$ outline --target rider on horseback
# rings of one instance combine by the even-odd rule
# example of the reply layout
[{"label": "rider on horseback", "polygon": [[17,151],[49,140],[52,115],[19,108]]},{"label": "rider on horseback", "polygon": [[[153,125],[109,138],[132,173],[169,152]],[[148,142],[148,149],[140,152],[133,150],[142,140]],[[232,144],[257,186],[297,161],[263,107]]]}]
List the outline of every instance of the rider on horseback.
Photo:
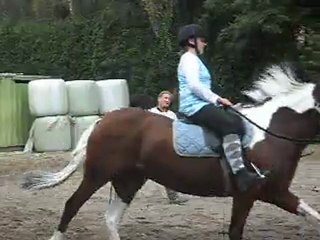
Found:
[{"label": "rider on horseback", "polygon": [[245,133],[243,125],[240,117],[227,111],[218,105],[228,107],[233,105],[228,99],[221,97],[210,90],[212,81],[209,71],[197,55],[203,54],[206,43],[205,35],[201,27],[196,24],[192,24],[184,26],[180,29],[178,37],[179,44],[185,51],[182,55],[178,67],[179,92],[180,96],[179,103],[179,111],[188,117],[194,123],[207,128],[222,137],[224,154],[234,176],[239,191],[244,192],[252,185],[261,181],[265,176],[257,173],[246,168],[243,157],[241,142],[241,138]]}]

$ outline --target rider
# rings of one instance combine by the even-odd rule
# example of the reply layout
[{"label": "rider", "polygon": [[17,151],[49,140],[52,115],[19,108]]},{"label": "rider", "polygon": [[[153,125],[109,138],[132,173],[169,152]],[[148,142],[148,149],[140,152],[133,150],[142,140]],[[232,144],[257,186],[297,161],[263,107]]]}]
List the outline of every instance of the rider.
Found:
[{"label": "rider", "polygon": [[221,106],[228,107],[234,105],[226,98],[221,97],[210,90],[212,81],[209,71],[198,56],[203,53],[207,44],[203,30],[198,24],[190,24],[182,27],[179,32],[178,37],[179,45],[183,48],[184,52],[181,56],[177,71],[178,71],[179,91],[180,95],[179,104],[179,111],[188,117],[194,123],[207,128],[222,137],[224,154],[234,176],[237,187],[240,192],[246,192],[253,184],[261,182],[266,176],[250,170],[245,167],[242,151],[241,138],[245,132],[240,117],[227,111]]}]

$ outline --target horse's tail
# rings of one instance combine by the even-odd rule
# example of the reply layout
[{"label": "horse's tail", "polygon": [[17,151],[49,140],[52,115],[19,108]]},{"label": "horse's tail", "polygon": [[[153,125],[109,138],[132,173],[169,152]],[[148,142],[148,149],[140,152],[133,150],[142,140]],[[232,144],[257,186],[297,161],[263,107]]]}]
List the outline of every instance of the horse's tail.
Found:
[{"label": "horse's tail", "polygon": [[84,160],[86,155],[86,150],[88,139],[91,133],[100,119],[98,119],[83,132],[76,147],[72,152],[72,158],[66,167],[60,171],[55,173],[40,171],[35,171],[26,173],[23,180],[22,188],[32,190],[37,190],[47,188],[54,187],[62,183],[72,175],[77,169]]}]

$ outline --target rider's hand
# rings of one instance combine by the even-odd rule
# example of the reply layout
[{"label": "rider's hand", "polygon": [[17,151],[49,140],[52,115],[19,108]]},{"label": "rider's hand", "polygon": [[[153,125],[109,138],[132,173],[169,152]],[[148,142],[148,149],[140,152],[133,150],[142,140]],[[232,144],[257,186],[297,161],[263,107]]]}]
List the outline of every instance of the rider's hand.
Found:
[{"label": "rider's hand", "polygon": [[219,98],[218,101],[218,103],[220,103],[224,106],[232,106],[233,105],[228,99],[224,98]]}]

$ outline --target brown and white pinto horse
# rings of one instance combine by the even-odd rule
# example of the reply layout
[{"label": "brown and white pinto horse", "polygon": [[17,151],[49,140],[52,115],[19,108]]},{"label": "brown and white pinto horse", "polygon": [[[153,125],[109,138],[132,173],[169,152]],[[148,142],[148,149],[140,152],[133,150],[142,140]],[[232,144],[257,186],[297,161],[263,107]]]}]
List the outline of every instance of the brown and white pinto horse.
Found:
[{"label": "brown and white pinto horse", "polygon": [[[320,214],[291,192],[289,188],[299,161],[301,153],[308,143],[298,143],[274,137],[255,127],[253,138],[249,147],[246,151],[247,158],[260,168],[270,170],[271,174],[263,185],[255,186],[248,192],[241,194],[235,190],[226,178],[219,158],[191,158],[178,156],[173,148],[172,129],[172,120],[137,108],[127,108],[107,113],[102,120],[89,128],[85,134],[84,141],[80,140],[81,146],[73,152],[74,158],[64,169],[57,173],[32,173],[27,175],[24,181],[23,187],[29,189],[38,189],[52,187],[66,180],[75,170],[85,156],[83,179],[79,187],[66,203],[60,223],[50,240],[62,240],[69,224],[80,208],[96,191],[108,182],[112,183],[117,196],[108,207],[106,214],[106,223],[110,234],[108,239],[119,240],[118,227],[122,217],[136,193],[143,185],[148,178],[179,192],[201,196],[221,197],[233,196],[232,216],[229,231],[230,240],[242,240],[243,230],[248,215],[255,201],[258,200],[275,205],[291,213],[305,217],[310,216],[315,220],[320,220]],[[263,102],[265,98],[272,98],[259,106],[248,108],[240,108],[240,111],[257,124],[277,134],[296,139],[313,139],[320,131],[320,116],[319,112],[320,92],[320,83],[300,83],[294,79],[295,75],[289,70],[274,66],[267,70],[267,74],[261,76],[254,89],[245,93],[258,102]]]}]

